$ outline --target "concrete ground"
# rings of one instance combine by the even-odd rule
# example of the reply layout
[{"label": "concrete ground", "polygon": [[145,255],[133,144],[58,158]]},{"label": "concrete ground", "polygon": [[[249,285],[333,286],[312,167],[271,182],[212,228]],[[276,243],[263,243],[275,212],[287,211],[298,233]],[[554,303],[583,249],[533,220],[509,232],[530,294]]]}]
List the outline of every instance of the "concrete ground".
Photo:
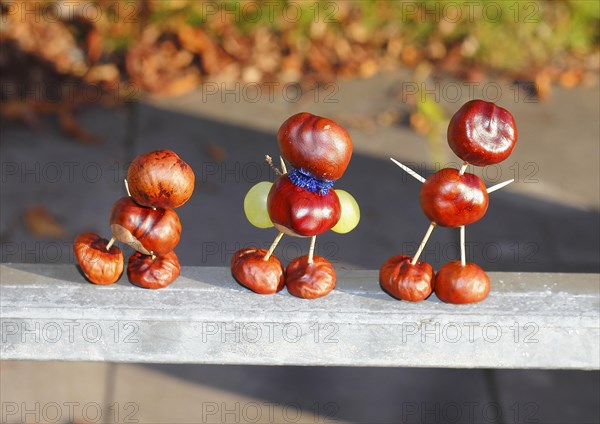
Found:
[{"label": "concrete ground", "polygon": [[[137,153],[158,148],[172,148],[196,170],[197,189],[190,202],[178,210],[184,229],[177,251],[182,264],[228,266],[232,253],[242,246],[269,244],[276,232],[253,228],[245,219],[241,205],[246,191],[257,182],[274,178],[262,156],[279,156],[274,134],[285,117],[303,110],[333,117],[348,127],[356,148],[348,171],[336,186],[350,191],[361,205],[362,219],[358,229],[347,235],[328,233],[318,238],[317,253],[330,257],[336,267],[377,268],[387,257],[402,252],[413,253],[428,224],[417,202],[420,183],[404,175],[388,158],[392,156],[426,173],[457,160],[443,142],[439,146],[440,153],[407,126],[407,96],[416,86],[405,75],[387,74],[368,80],[339,82],[320,91],[305,91],[300,99],[292,86],[273,86],[271,91],[256,91],[256,85],[240,85],[223,91],[219,82],[177,99],[150,99],[118,109],[89,108],[77,114],[81,124],[104,140],[100,146],[81,145],[61,134],[52,118],[45,119],[43,128],[33,130],[18,124],[3,122],[0,146],[2,179],[0,226],[2,262],[73,262],[70,242],[77,233],[88,229],[108,236],[108,213],[113,202],[125,193],[122,183],[129,162]],[[59,421],[172,423],[201,422],[332,422],[388,423],[407,422],[590,423],[600,421],[600,376],[598,372],[550,371],[321,368],[6,362],[0,363],[2,422],[50,422],[60,412]],[[514,112],[521,137],[513,154],[503,165],[477,171],[489,185],[515,177],[516,183],[492,195],[486,217],[467,228],[469,258],[491,271],[600,272],[600,99],[599,86],[563,90],[558,87],[548,102],[539,103],[509,84],[485,83],[473,87],[451,81],[440,81],[427,87],[450,116],[474,90],[474,96],[494,101]],[[23,211],[41,204],[62,224],[67,234],[61,238],[40,238],[24,226]],[[457,231],[437,228],[423,257],[436,268],[457,256]],[[308,241],[286,237],[276,253],[284,263],[308,251]]]}]

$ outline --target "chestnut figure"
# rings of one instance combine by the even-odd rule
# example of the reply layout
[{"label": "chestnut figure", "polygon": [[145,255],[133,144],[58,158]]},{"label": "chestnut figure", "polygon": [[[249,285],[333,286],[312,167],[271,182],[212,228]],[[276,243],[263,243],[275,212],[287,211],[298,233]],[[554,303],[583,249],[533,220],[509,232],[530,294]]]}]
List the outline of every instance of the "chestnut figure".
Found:
[{"label": "chestnut figure", "polygon": [[306,237],[318,235],[334,227],[341,217],[341,206],[337,195],[334,190],[329,190],[326,195],[309,191],[292,183],[287,174],[279,177],[273,185],[268,195],[267,202],[267,207],[270,219],[279,231],[295,236]]},{"label": "chestnut figure", "polygon": [[444,302],[458,304],[474,303],[484,300],[487,296],[490,290],[490,281],[488,276],[481,267],[473,263],[468,262],[463,266],[460,261],[452,261],[441,267],[435,278],[435,292],[437,297]]},{"label": "chestnut figure", "polygon": [[353,149],[350,136],[344,128],[330,119],[303,112],[292,116],[285,121],[278,130],[277,140],[283,157],[295,168],[302,170],[316,178],[328,180],[337,180],[343,175],[349,163]]},{"label": "chestnut figure", "polygon": [[253,291],[260,294],[273,294],[283,289],[285,283],[284,278],[284,271],[280,261],[273,255],[265,259],[267,252],[265,249],[248,248],[237,251],[233,256],[231,266],[233,276],[239,283]]},{"label": "chestnut figure", "polygon": [[139,205],[150,207],[176,208],[188,201],[194,191],[195,176],[192,168],[174,152],[166,149],[147,152],[136,157],[129,167],[127,177],[127,182],[131,196]]},{"label": "chestnut figure", "polygon": [[335,271],[331,263],[323,257],[314,254],[312,262],[309,262],[309,256],[305,255],[295,259],[288,264],[285,274],[287,290],[291,294],[298,297],[308,299],[313,299],[325,296],[334,289],[336,282],[336,276]]},{"label": "chestnut figure", "polygon": [[413,265],[410,257],[403,255],[398,255],[390,258],[384,263],[380,269],[379,279],[381,286],[387,293],[396,298],[407,301],[417,302],[426,299],[432,293],[434,285],[434,278],[432,266],[426,262],[417,262]]},{"label": "chestnut figure", "polygon": [[466,162],[479,166],[495,164],[505,160],[511,153],[515,146],[518,136],[516,125],[513,116],[509,111],[490,102],[479,100],[474,100],[466,103],[454,114],[450,121],[447,132],[447,137],[449,145],[456,155]]},{"label": "chestnut figure", "polygon": [[420,193],[421,206],[426,216],[438,225],[449,227],[458,227],[470,224],[482,218],[487,210],[489,201],[487,190],[482,180],[474,174],[466,173],[461,175],[457,169],[445,168],[430,176],[423,184]]},{"label": "chestnut figure", "polygon": [[150,289],[158,289],[166,287],[174,281],[180,274],[180,265],[176,253],[172,251],[163,255],[155,256],[145,255],[139,252],[136,252],[130,256],[127,268],[127,274],[130,282],[137,286]]},{"label": "chestnut figure", "polygon": [[[476,175],[465,173],[469,163],[480,166],[495,164],[507,158],[514,148],[518,135],[513,116],[506,110],[491,103],[480,100],[466,102],[450,120],[447,133],[449,146],[464,162],[460,170],[450,169],[442,169],[427,180],[413,170],[392,158],[393,162],[414,178],[423,183],[420,194],[420,201],[422,209],[431,222],[414,257],[410,262],[403,256],[391,257],[380,269],[380,281],[383,289],[392,294],[402,298],[412,296],[406,288],[414,288],[414,279],[421,279],[421,275],[407,265],[415,266],[431,235],[436,226],[459,227],[461,261],[453,261],[443,266],[432,281],[436,293],[441,300],[452,303],[468,303],[482,301],[490,291],[490,279],[479,266],[466,262],[466,245],[465,226],[478,220],[486,213],[489,201],[489,194],[513,182],[514,178],[487,188]],[[422,275],[431,274],[430,269]]]},{"label": "chestnut figure", "polygon": [[120,277],[124,268],[124,260],[122,252],[118,246],[114,245],[107,248],[109,242],[94,233],[84,233],[77,236],[74,241],[73,248],[76,259],[80,267],[86,278],[94,284],[103,285],[114,284]]},{"label": "chestnut figure", "polygon": [[156,254],[161,255],[172,251],[179,242],[182,227],[178,215],[172,208],[158,208],[154,209],[138,205],[129,197],[123,197],[113,205],[110,215],[110,222],[111,230],[115,238],[122,242],[127,244],[136,250],[146,255]]},{"label": "chestnut figure", "polygon": [[[332,187],[346,170],[352,154],[352,142],[346,130],[332,120],[307,113],[299,113],[291,117],[281,125],[277,137],[281,153],[281,171],[274,167],[271,156],[266,156],[266,160],[279,176],[271,186],[265,182],[258,183],[249,191],[244,200],[244,210],[250,222],[260,228],[274,226],[279,232],[268,251],[263,249],[243,249],[235,253],[232,262],[232,275],[243,285],[261,294],[276,293],[287,283],[288,292],[296,296],[312,299],[326,295],[335,287],[336,276],[333,266],[324,258],[314,255],[317,236],[332,228],[341,233],[350,232],[359,222],[360,212],[357,202],[349,193],[340,190],[340,198]],[[310,237],[309,254],[293,260],[283,273],[280,261],[274,256],[274,251],[284,234],[299,237]],[[292,167],[288,173],[283,157],[289,162]]]}]

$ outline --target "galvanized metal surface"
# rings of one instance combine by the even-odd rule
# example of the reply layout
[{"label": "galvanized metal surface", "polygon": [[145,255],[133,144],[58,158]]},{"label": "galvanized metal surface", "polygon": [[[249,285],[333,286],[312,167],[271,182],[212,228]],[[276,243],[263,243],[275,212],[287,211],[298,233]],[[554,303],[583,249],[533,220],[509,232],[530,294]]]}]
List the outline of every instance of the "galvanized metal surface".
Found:
[{"label": "galvanized metal surface", "polygon": [[268,297],[255,294],[236,284],[227,268],[183,267],[181,277],[170,287],[155,292],[131,286],[124,277],[113,286],[96,286],[86,282],[73,265],[1,264],[0,269],[0,315],[1,359],[186,363],[293,365],[333,365],[415,367],[600,369],[600,276],[596,274],[554,274],[490,273],[493,291],[485,302],[472,305],[450,305],[440,302],[435,296],[416,304],[394,300],[379,289],[376,271],[338,270],[337,288],[326,297],[312,301],[295,298],[285,291]]}]

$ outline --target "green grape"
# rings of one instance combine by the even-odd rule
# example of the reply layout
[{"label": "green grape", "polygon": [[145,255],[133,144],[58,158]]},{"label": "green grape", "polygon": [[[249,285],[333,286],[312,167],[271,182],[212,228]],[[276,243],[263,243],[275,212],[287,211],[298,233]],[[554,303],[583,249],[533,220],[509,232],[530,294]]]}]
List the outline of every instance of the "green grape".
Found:
[{"label": "green grape", "polygon": [[360,220],[360,211],[359,206],[354,197],[344,190],[335,190],[340,202],[341,208],[341,216],[339,221],[332,229],[332,231],[343,234],[350,232],[357,226]]},{"label": "green grape", "polygon": [[253,186],[247,193],[244,199],[244,211],[249,222],[253,225],[259,228],[268,228],[274,226],[269,216],[267,208],[267,200],[268,194],[272,186],[272,182],[264,181]]}]

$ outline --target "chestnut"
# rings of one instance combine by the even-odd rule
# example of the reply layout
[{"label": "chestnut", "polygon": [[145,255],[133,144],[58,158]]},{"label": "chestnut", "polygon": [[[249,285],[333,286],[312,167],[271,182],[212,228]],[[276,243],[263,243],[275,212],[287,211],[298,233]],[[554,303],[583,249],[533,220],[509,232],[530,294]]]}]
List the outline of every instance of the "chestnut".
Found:
[{"label": "chestnut", "polygon": [[115,245],[109,246],[109,242],[94,233],[84,233],[77,236],[74,241],[73,248],[76,259],[85,277],[92,283],[100,285],[106,285],[115,283],[120,277],[124,268],[124,260],[123,255],[119,247]]},{"label": "chestnut", "polygon": [[148,152],[137,156],[129,166],[127,177],[127,183],[131,197],[140,205],[149,207],[176,208],[188,201],[194,191],[195,175],[190,166],[171,150],[164,149]]},{"label": "chestnut", "polygon": [[143,288],[154,289],[164,288],[173,282],[180,275],[180,266],[177,255],[172,251],[165,254],[156,256],[146,255],[136,252],[128,258],[127,274],[130,282],[135,285]]},{"label": "chestnut", "polygon": [[297,186],[291,182],[287,174],[279,177],[270,189],[267,199],[267,207],[270,219],[278,230],[287,234],[302,237],[306,237],[318,235],[334,227],[341,217],[341,206],[337,195],[333,189],[324,194],[315,193]]},{"label": "chestnut", "polygon": [[461,304],[479,302],[486,298],[490,290],[490,281],[488,276],[483,269],[474,263],[467,262],[464,266],[459,260],[446,263],[438,272],[435,278],[435,292],[438,298],[446,303]]},{"label": "chestnut", "polygon": [[309,255],[305,255],[292,260],[286,268],[285,276],[287,289],[289,293],[297,297],[308,299],[313,299],[325,296],[334,289],[336,282],[336,273],[331,263],[323,257],[316,255],[313,256],[313,261],[309,263]]},{"label": "chestnut", "polygon": [[516,144],[518,134],[514,118],[509,111],[490,102],[479,100],[473,100],[464,104],[453,116],[450,121],[447,132],[447,137],[449,145],[456,155],[466,162],[479,166],[495,164],[504,160],[510,155]]},{"label": "chestnut", "polygon": [[349,163],[352,153],[352,141],[347,131],[342,126],[329,119],[304,112],[293,115],[282,124],[278,131],[277,139],[283,157],[295,168],[300,169],[316,178],[330,180],[337,180],[343,175]]},{"label": "chestnut", "polygon": [[127,244],[136,250],[146,255],[154,254],[158,255],[165,254],[173,250],[180,240],[181,224],[177,213],[171,208],[154,208],[143,207],[134,202],[130,197],[123,197],[113,205],[110,215],[110,225],[113,236],[120,241]]},{"label": "chestnut", "polygon": [[232,276],[242,285],[255,292],[261,294],[273,294],[281,290],[284,286],[284,273],[283,268],[279,259],[272,255],[266,260],[267,251],[265,249],[249,248],[238,250],[233,256],[231,264]]},{"label": "chestnut", "polygon": [[448,227],[458,227],[472,223],[482,218],[487,210],[489,201],[487,190],[482,180],[474,174],[466,173],[460,175],[458,170],[450,168],[444,168],[431,176],[423,183],[420,193],[421,206],[426,216],[438,225]]},{"label": "chestnut", "polygon": [[417,302],[425,299],[432,293],[434,285],[433,270],[430,264],[418,261],[413,265],[410,257],[403,255],[398,255],[390,258],[384,263],[380,269],[379,279],[382,289],[392,296],[399,299],[408,301]]}]

